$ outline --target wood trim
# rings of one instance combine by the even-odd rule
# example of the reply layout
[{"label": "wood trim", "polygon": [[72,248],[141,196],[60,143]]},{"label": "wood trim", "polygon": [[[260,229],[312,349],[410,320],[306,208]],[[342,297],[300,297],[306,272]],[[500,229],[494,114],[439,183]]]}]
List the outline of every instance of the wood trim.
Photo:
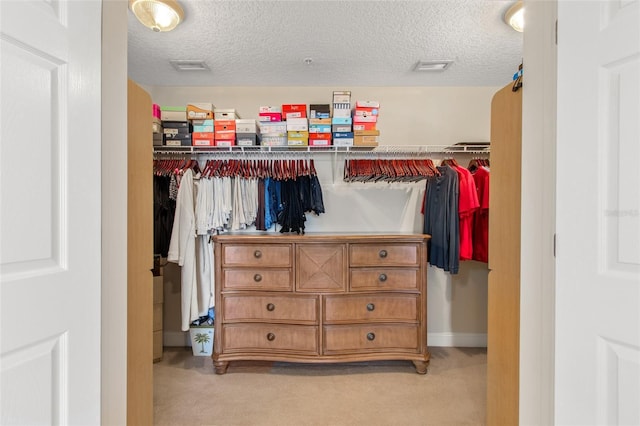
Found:
[{"label": "wood trim", "polygon": [[487,373],[487,425],[517,425],[519,421],[519,332],[520,312],[521,178],[522,100],[522,89],[513,93],[510,83],[495,94],[492,101],[491,120],[491,185],[489,227],[488,328]]},{"label": "wood trim", "polygon": [[127,276],[128,282],[127,301],[127,424],[132,425],[153,425],[153,285],[151,269],[153,268],[153,238],[152,137],[152,105],[150,96],[138,85],[128,80],[128,162],[127,166],[128,180],[127,212],[128,216],[127,249]]}]

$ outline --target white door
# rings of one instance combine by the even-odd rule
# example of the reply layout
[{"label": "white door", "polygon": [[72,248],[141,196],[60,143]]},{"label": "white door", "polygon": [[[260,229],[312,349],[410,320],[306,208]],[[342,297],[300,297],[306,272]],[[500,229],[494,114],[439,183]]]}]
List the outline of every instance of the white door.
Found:
[{"label": "white door", "polygon": [[101,1],[24,1],[2,0],[0,4],[0,58],[1,64],[0,129],[0,313],[0,374],[1,382],[0,425],[74,424],[91,425],[100,423],[100,211],[101,17]]},{"label": "white door", "polygon": [[558,6],[558,51],[557,194],[557,231],[555,417],[557,424],[609,424],[640,425],[640,31],[640,1],[622,1],[559,1]]}]

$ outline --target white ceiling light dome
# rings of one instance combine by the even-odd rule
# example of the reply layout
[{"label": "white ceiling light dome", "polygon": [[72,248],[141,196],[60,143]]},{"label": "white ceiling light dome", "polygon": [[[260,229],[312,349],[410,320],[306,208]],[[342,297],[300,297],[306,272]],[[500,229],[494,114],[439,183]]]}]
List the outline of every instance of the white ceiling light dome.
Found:
[{"label": "white ceiling light dome", "polygon": [[523,32],[524,28],[524,6],[522,0],[519,0],[510,7],[505,14],[504,18],[505,22],[509,25],[515,30],[519,32]]},{"label": "white ceiling light dome", "polygon": [[184,19],[184,13],[182,8],[176,0],[130,0],[129,4],[132,11],[138,20],[145,26],[156,32],[171,31]]}]

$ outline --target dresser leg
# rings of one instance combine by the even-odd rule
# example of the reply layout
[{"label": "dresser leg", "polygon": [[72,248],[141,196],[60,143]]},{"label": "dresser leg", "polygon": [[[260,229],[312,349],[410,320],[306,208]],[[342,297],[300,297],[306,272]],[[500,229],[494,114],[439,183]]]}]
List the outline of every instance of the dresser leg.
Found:
[{"label": "dresser leg", "polygon": [[418,374],[426,374],[429,361],[420,361],[414,360],[413,363],[415,367]]},{"label": "dresser leg", "polygon": [[220,374],[221,375],[226,373],[229,363],[230,362],[224,362],[216,361],[215,363],[214,361],[215,372],[216,374]]}]

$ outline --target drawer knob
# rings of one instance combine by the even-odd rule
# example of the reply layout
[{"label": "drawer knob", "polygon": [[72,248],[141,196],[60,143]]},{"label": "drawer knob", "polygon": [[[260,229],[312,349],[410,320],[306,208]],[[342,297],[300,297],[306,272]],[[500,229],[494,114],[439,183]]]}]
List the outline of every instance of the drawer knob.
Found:
[{"label": "drawer knob", "polygon": [[262,280],[262,276],[259,274],[255,274],[254,277],[254,281],[256,282],[260,282]]},{"label": "drawer knob", "polygon": [[274,311],[275,307],[276,306],[272,303],[268,303],[266,306],[266,309],[269,311]]},{"label": "drawer knob", "polygon": [[381,282],[385,282],[387,279],[387,275],[383,273],[379,275],[379,281]]},{"label": "drawer knob", "polygon": [[266,335],[268,341],[273,341],[275,338],[275,334],[273,333],[268,333],[267,336]]},{"label": "drawer knob", "polygon": [[388,254],[389,253],[385,250],[381,250],[379,253],[379,257],[382,258],[386,258]]},{"label": "drawer knob", "polygon": [[366,309],[369,311],[374,311],[375,309],[375,305],[373,303],[369,303],[366,305]]},{"label": "drawer knob", "polygon": [[373,332],[369,332],[368,334],[367,332],[366,338],[367,336],[367,340],[372,341],[375,339],[375,334]]},{"label": "drawer knob", "polygon": [[254,253],[254,257],[259,259],[260,257],[261,259],[262,254],[263,253],[259,250],[255,250]]}]

